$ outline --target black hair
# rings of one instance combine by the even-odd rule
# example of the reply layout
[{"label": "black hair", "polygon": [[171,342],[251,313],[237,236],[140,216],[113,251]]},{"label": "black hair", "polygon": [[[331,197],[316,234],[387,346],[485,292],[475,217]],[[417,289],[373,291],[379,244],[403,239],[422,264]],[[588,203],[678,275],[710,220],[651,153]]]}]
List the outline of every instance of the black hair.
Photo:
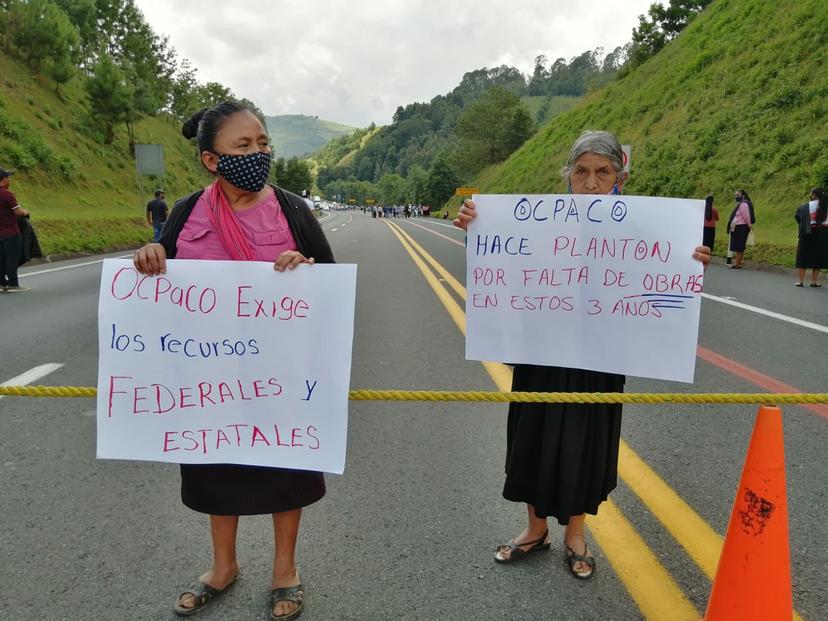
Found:
[{"label": "black hair", "polygon": [[713,217],[713,195],[708,195],[705,199],[705,220],[711,220]]},{"label": "black hair", "polygon": [[816,213],[816,223],[820,225],[825,222],[828,217],[828,193],[824,187],[816,187],[811,190],[811,195],[815,197],[818,202],[818,207]]},{"label": "black hair", "polygon": [[186,139],[197,138],[199,152],[209,151],[214,153],[214,144],[216,136],[226,118],[239,112],[247,111],[252,113],[266,126],[257,113],[248,106],[242,103],[234,101],[224,101],[211,108],[204,108],[191,116],[182,126],[182,133]]},{"label": "black hair", "polygon": [[745,190],[741,189],[737,189],[736,192],[740,193],[742,196],[742,201],[747,201],[745,202],[751,203],[752,202],[748,194]]},{"label": "black hair", "polygon": [[160,196],[164,193],[162,190],[156,190],[154,194],[156,198]]}]

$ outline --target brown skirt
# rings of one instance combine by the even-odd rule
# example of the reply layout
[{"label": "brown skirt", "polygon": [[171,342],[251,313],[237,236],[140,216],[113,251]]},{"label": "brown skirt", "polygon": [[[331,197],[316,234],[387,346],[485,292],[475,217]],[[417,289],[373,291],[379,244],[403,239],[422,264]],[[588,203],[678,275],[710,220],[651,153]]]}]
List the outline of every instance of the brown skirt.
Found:
[{"label": "brown skirt", "polygon": [[326,490],[324,476],[318,472],[229,464],[181,464],[181,498],[186,506],[198,512],[214,515],[254,515],[278,513],[307,506],[323,498]]}]

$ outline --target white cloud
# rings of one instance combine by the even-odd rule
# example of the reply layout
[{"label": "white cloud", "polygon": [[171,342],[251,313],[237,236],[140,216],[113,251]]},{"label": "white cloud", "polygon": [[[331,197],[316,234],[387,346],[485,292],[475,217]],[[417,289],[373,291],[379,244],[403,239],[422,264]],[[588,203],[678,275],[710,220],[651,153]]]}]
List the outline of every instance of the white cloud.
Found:
[{"label": "white cloud", "polygon": [[551,61],[559,57],[569,58],[600,45],[608,51],[628,41],[639,14],[646,12],[652,0],[581,0],[570,2],[547,0],[445,0],[434,2],[419,0],[240,0],[230,3],[211,0],[135,0],[156,33],[168,36],[180,57],[190,59],[201,81],[217,81],[258,104],[267,114],[307,114],[358,126],[388,123],[397,106],[417,101],[427,101],[456,87],[465,72],[509,63],[530,74],[536,55],[545,54]]}]

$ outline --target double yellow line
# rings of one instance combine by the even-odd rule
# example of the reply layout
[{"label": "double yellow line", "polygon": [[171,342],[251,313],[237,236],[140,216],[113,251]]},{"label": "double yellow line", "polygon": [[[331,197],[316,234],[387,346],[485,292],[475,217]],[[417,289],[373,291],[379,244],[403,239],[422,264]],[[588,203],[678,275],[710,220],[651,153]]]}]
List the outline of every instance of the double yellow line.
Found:
[{"label": "double yellow line", "polygon": [[[598,516],[589,516],[587,522],[594,537],[646,619],[697,620],[701,615],[614,502],[608,500],[602,505]],[[714,578],[723,538],[706,522],[622,440],[619,455],[619,476],[660,522],[710,580]],[[386,220],[387,224],[423,275],[461,332],[466,335],[465,313],[438,276],[465,302],[466,288],[398,225]],[[511,391],[511,370],[503,364],[484,362],[484,366],[500,391]],[[795,621],[803,620],[794,612]]]}]

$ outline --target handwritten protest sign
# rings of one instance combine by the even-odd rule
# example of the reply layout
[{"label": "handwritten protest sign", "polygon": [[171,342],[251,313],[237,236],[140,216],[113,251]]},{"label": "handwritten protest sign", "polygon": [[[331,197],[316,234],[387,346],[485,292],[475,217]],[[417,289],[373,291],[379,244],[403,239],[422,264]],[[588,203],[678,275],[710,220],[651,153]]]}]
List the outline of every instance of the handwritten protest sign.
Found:
[{"label": "handwritten protest sign", "polygon": [[271,263],[169,260],[166,274],[151,278],[138,273],[129,260],[105,260],[103,267],[99,305],[99,372],[97,405],[98,457],[183,463],[233,463],[282,467],[340,473],[344,470],[356,279],[355,265],[301,265],[295,270],[277,274]]},{"label": "handwritten protest sign", "polygon": [[648,197],[577,195],[479,195],[474,197],[479,216],[469,226],[467,241],[467,359],[570,367],[689,382],[693,381],[703,274],[702,264],[692,258],[693,249],[702,243],[704,201]]}]

